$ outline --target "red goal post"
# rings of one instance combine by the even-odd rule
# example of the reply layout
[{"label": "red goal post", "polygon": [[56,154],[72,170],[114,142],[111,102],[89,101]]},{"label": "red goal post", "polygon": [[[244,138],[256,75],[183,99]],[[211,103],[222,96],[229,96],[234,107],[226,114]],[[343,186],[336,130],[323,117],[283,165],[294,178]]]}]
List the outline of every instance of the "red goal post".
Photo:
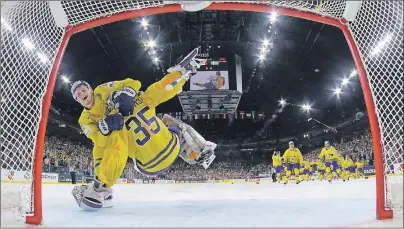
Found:
[{"label": "red goal post", "polygon": [[[45,133],[52,96],[62,58],[71,35],[94,27],[127,19],[151,15],[184,11],[178,4],[165,4],[161,1],[120,1],[106,2],[64,1],[56,3],[31,1],[18,2],[1,2],[2,16],[1,99],[0,115],[2,118],[1,141],[7,150],[2,150],[2,172],[11,170],[24,171],[26,182],[22,184],[12,184],[2,187],[2,200],[5,193],[18,193],[19,204],[27,205],[25,207],[17,206],[21,214],[27,215],[26,222],[30,224],[40,224],[42,220],[42,193],[41,189],[42,161]],[[333,26],[342,30],[352,54],[361,84],[367,108],[372,136],[376,174],[376,215],[378,219],[392,218],[392,200],[388,178],[394,164],[402,163],[403,151],[397,155],[389,152],[392,144],[402,144],[402,136],[404,115],[403,64],[403,31],[403,1],[363,1],[354,21],[347,22],[343,17],[348,2],[342,1],[273,1],[264,2],[254,1],[232,2],[214,2],[204,10],[249,11],[267,13],[277,12],[278,14],[310,20]],[[17,144],[22,149],[20,157],[15,157]],[[389,38],[388,44],[379,45],[387,34]],[[62,20],[66,22],[65,26],[59,27]],[[12,96],[15,91],[20,93],[18,97]],[[60,20],[60,13],[66,17]]]}]

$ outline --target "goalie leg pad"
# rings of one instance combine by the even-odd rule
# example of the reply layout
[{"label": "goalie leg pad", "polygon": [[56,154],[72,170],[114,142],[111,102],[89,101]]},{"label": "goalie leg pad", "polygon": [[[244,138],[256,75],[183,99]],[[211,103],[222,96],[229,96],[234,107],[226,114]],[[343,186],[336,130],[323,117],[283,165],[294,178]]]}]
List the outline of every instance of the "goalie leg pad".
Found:
[{"label": "goalie leg pad", "polygon": [[183,141],[181,141],[181,142],[185,141],[190,148],[191,146],[191,150],[198,152],[202,152],[206,145],[206,140],[196,131],[190,126],[187,124],[169,115],[164,115],[163,120],[163,122],[167,125],[170,130],[178,135]]},{"label": "goalie leg pad", "polygon": [[181,150],[179,156],[185,161],[190,164],[201,164],[206,170],[215,158],[214,151],[217,145],[213,142],[207,141],[193,128],[189,125],[169,115],[164,115],[163,121],[168,127],[171,131],[177,134],[180,138],[181,146]]}]

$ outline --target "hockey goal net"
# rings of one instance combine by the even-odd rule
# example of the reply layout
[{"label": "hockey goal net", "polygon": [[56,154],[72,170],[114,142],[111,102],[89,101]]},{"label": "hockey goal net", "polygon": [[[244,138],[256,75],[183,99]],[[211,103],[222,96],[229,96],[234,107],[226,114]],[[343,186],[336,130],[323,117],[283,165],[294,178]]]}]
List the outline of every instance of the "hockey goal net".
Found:
[{"label": "hockey goal net", "polygon": [[[39,224],[42,219],[41,193],[42,159],[44,148],[44,138],[48,114],[54,86],[62,56],[70,37],[76,33],[97,26],[125,19],[150,15],[183,11],[178,4],[166,4],[162,1],[64,1],[60,2],[30,1],[1,1],[1,104],[0,108],[1,126],[1,175],[2,179],[1,194],[2,209],[12,209],[22,215],[27,216],[26,223]],[[391,209],[398,210],[402,209],[403,178],[402,174],[403,158],[404,83],[403,70],[403,1],[363,1],[354,20],[346,21],[344,12],[352,11],[349,1],[225,1],[212,3],[207,10],[230,10],[263,12],[270,13],[275,11],[279,14],[311,20],[338,27],[343,31],[353,56],[362,87],[367,107],[373,140],[377,181],[377,219],[392,218]]]}]

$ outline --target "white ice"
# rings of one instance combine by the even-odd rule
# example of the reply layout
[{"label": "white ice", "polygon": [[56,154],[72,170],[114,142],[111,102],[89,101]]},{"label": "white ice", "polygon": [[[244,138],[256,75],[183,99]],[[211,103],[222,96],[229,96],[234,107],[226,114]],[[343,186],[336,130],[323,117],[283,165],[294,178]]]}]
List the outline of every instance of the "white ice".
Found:
[{"label": "white ice", "polygon": [[[375,179],[362,180],[352,180],[348,182],[336,181],[331,184],[325,181],[316,181],[304,182],[298,185],[294,184],[274,184],[269,182],[232,184],[138,184],[116,185],[114,196],[114,207],[94,212],[86,212],[79,209],[76,205],[70,193],[72,186],[67,184],[53,185],[43,185],[43,211],[44,219],[41,227],[203,227],[357,227],[403,227],[403,216],[391,220],[379,221],[375,219]],[[15,217],[8,213],[1,216],[1,227],[24,226],[23,221],[16,221]]]}]

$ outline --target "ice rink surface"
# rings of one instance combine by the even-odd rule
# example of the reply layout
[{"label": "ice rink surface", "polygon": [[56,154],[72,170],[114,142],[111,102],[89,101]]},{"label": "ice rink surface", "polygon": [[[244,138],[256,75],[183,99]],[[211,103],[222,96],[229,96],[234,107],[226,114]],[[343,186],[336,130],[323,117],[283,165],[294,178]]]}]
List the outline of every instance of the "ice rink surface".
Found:
[{"label": "ice rink surface", "polygon": [[[40,227],[202,227],[237,227],[241,228],[254,227],[399,227],[403,228],[403,218],[397,217],[393,220],[379,221],[375,219],[375,179],[368,179],[345,181],[334,181],[331,185],[326,181],[311,181],[298,184],[291,183],[286,186],[269,182],[230,184],[151,184],[115,185],[114,207],[102,209],[96,212],[86,212],[79,209],[70,193],[73,185],[43,185],[43,203],[44,221]],[[18,221],[10,212],[1,215],[1,227],[26,226],[22,220]]]}]

